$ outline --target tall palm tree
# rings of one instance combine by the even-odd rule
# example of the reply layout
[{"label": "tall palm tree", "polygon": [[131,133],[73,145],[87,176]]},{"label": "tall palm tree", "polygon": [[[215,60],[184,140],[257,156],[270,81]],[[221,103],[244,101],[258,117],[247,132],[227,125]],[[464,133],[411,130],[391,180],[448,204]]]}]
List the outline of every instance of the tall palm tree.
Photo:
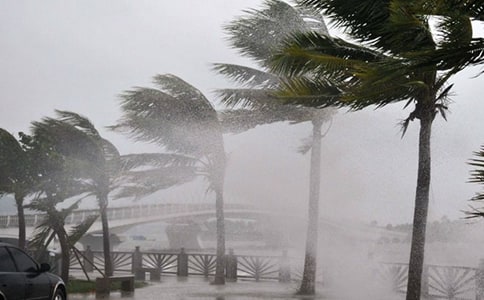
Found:
[{"label": "tall palm tree", "polygon": [[[282,1],[276,0],[267,0],[261,10],[248,10],[246,16],[240,17],[225,27],[232,47],[238,50],[241,54],[253,59],[261,70],[238,65],[226,64],[215,64],[214,69],[221,74],[227,76],[243,86],[243,88],[225,89],[217,91],[223,104],[232,108],[242,106],[250,109],[251,113],[242,118],[240,111],[228,111],[223,114],[231,122],[223,128],[239,131],[249,129],[258,125],[284,121],[288,121],[294,124],[308,121],[312,123],[312,140],[310,147],[305,147],[304,152],[311,150],[310,179],[308,209],[308,220],[305,257],[303,276],[299,293],[304,294],[314,294],[316,277],[319,215],[320,171],[321,157],[321,129],[323,122],[328,120],[333,112],[329,108],[322,109],[292,105],[287,105],[279,98],[274,97],[275,92],[284,85],[285,77],[270,72],[269,66],[274,53],[290,35],[313,30],[324,35],[329,35],[325,23],[321,15],[315,11],[292,6]],[[242,122],[233,122],[233,114]]]},{"label": "tall palm tree", "polygon": [[26,243],[26,228],[24,210],[24,199],[32,190],[35,178],[32,174],[32,162],[29,150],[23,147],[22,142],[18,140],[6,130],[0,128],[0,195],[5,194],[13,194],[17,210],[19,232],[18,237],[18,246],[25,249]]},{"label": "tall palm tree", "polygon": [[137,88],[124,92],[121,97],[121,108],[124,114],[117,124],[112,129],[126,133],[134,139],[156,144],[171,152],[192,158],[197,161],[197,173],[207,179],[209,186],[209,190],[215,192],[216,202],[217,236],[216,269],[214,284],[224,284],[225,233],[223,207],[223,194],[225,167],[226,160],[221,126],[214,108],[204,95],[197,89],[181,79],[173,75],[156,75],[153,80],[156,88]]},{"label": "tall palm tree", "polygon": [[[297,75],[305,75],[306,79],[287,84],[286,94],[299,97],[300,102],[305,102],[304,95],[311,99],[310,105],[319,106],[335,105],[347,107],[356,110],[371,106],[382,107],[389,104],[404,101],[414,108],[402,125],[404,133],[410,122],[416,120],[420,121],[418,171],[407,293],[407,300],[420,299],[421,279],[423,268],[425,233],[428,210],[430,178],[431,173],[430,148],[431,127],[436,114],[440,113],[445,117],[448,95],[452,85],[448,85],[449,78],[460,70],[462,65],[450,61],[440,64],[428,64],[428,54],[442,48],[444,44],[452,41],[436,39],[430,27],[429,16],[420,14],[414,10],[413,4],[420,1],[378,0],[380,1],[300,0],[301,4],[324,12],[331,18],[335,25],[340,26],[352,37],[353,43],[334,38],[329,39],[316,33],[301,34],[292,38],[273,62],[273,69],[284,74]],[[461,34],[453,43],[464,46],[471,44],[470,21],[469,17],[462,15],[448,15],[438,19],[437,27],[441,32],[461,30]],[[327,78],[331,78],[344,94],[339,98],[332,98],[320,93],[320,87],[326,84]],[[427,62],[425,66],[421,62]]]}]

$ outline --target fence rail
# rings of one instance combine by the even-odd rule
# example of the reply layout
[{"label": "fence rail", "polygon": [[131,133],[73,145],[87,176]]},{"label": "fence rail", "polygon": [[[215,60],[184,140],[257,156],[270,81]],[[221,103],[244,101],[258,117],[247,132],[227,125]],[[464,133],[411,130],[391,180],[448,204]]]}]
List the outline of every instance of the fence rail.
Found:
[{"label": "fence rail", "polygon": [[[160,280],[162,275],[193,276],[203,276],[207,277],[215,275],[215,263],[216,255],[212,253],[205,253],[185,252],[183,248],[179,251],[142,252],[137,246],[134,252],[112,252],[113,266],[115,272],[120,273],[124,272],[134,274],[137,279],[144,280],[149,272],[151,280]],[[454,266],[424,265],[422,280],[422,296],[426,299],[484,300],[484,259],[477,268]],[[231,249],[225,258],[225,275],[228,280],[235,281],[240,278],[257,281],[264,280],[277,280],[281,282],[285,282],[302,279],[299,271],[285,252],[280,256],[235,255]],[[381,286],[390,287],[397,293],[405,293],[408,279],[408,264],[402,263],[379,263],[374,274],[379,281]],[[84,259],[80,262],[73,254],[71,258],[71,270],[79,270],[83,268],[87,272],[91,272],[96,268],[100,270],[104,269],[104,257],[102,251],[92,251],[88,248],[83,254]]]},{"label": "fence rail", "polygon": [[[484,265],[482,264],[476,268],[457,266],[424,265],[422,277],[422,295],[427,298],[432,299],[474,300],[480,300],[484,299]],[[401,263],[382,263],[377,271],[378,278],[386,284],[392,287],[393,291],[400,293],[406,293],[408,274],[408,265]]]},{"label": "fence rail", "polygon": [[[134,252],[112,252],[113,270],[117,273],[133,273],[137,279],[144,280],[147,272],[151,278],[158,279],[163,275],[192,276],[203,276],[207,277],[215,275],[216,254],[210,253],[189,253],[182,249],[178,252],[142,252],[138,246]],[[290,281],[291,277],[290,264],[287,263],[288,259],[285,253],[281,256],[260,256],[236,255],[231,251],[226,255],[225,266],[226,279],[235,281],[239,278],[252,279],[256,281],[265,280],[278,280],[282,282]],[[82,255],[83,259],[80,261],[73,253],[71,256],[70,269],[78,271],[83,270],[89,273],[104,268],[104,257],[102,251],[92,251],[88,248]]]}]

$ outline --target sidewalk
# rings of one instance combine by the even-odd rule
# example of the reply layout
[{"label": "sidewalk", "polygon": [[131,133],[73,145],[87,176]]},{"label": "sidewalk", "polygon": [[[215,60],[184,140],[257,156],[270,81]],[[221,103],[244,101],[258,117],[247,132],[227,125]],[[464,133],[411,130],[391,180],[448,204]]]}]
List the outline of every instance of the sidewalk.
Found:
[{"label": "sidewalk", "polygon": [[[207,279],[199,277],[193,277],[183,278],[166,276],[162,278],[162,282],[150,282],[147,287],[136,289],[133,297],[121,297],[120,292],[112,292],[109,299],[138,300],[144,300],[148,299],[159,300],[192,300],[196,299],[203,300],[262,300],[273,299],[277,300],[288,299],[302,299],[353,300],[346,297],[332,295],[322,287],[317,287],[318,291],[318,295],[309,297],[298,296],[294,295],[298,285],[294,283],[288,284],[268,281],[260,282],[239,280],[238,282],[227,282],[225,286],[219,286],[211,285]],[[96,299],[94,294],[71,294],[67,297],[72,300]],[[389,297],[387,296],[379,298],[368,298],[368,300],[399,300],[405,298],[400,295],[393,295]],[[353,299],[367,300],[361,297]]]}]

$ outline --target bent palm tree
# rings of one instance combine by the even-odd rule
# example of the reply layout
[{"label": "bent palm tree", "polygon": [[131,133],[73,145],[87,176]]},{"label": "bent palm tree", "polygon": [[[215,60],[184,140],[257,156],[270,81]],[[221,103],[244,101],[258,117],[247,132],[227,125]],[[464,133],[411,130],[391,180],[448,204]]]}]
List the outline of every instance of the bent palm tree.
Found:
[{"label": "bent palm tree", "polygon": [[156,75],[153,80],[156,88],[137,88],[123,93],[121,97],[121,108],[124,115],[113,129],[126,133],[134,139],[156,144],[171,152],[192,158],[197,161],[197,174],[207,179],[209,186],[209,190],[214,191],[216,197],[217,249],[215,284],[225,284],[224,274],[225,234],[223,208],[223,191],[226,160],[221,127],[215,110],[211,104],[200,91],[181,79],[173,75]]},{"label": "bent palm tree", "polygon": [[[291,99],[284,100],[273,97],[277,90],[281,88],[286,80],[284,76],[269,72],[269,67],[272,55],[290,35],[314,30],[324,35],[328,34],[325,23],[321,15],[314,11],[294,7],[282,1],[271,0],[265,2],[265,6],[260,10],[253,10],[247,11],[247,16],[239,18],[226,26],[232,46],[242,54],[254,60],[263,71],[243,66],[228,64],[215,64],[214,70],[244,86],[244,88],[224,89],[217,91],[223,104],[232,108],[239,106],[248,107],[251,111],[244,116],[239,111],[227,111],[222,114],[229,124],[222,127],[235,131],[247,130],[258,125],[284,121],[288,121],[293,124],[310,121],[312,125],[312,140],[310,147],[305,147],[304,152],[311,151],[310,176],[308,210],[308,220],[305,257],[303,276],[299,290],[300,294],[315,294],[319,214],[320,172],[321,158],[321,129],[323,122],[329,119],[333,112],[329,109],[321,109],[284,104]],[[333,87],[328,86],[328,91]]]},{"label": "bent palm tree", "polygon": [[[359,44],[347,42],[341,39],[329,39],[316,33],[303,34],[295,36],[275,59],[273,66],[274,70],[286,74],[307,76],[308,80],[291,82],[286,90],[287,95],[300,96],[299,101],[308,103],[307,98],[311,99],[310,105],[319,106],[336,105],[350,108],[356,110],[371,106],[381,107],[396,102],[407,101],[406,107],[413,104],[414,109],[403,123],[403,133],[412,120],[420,121],[418,170],[410,261],[407,291],[407,300],[420,299],[421,279],[424,255],[425,233],[428,209],[431,168],[430,157],[430,144],[431,128],[435,115],[440,113],[445,117],[447,98],[452,85],[447,86],[450,77],[461,70],[462,65],[451,61],[440,64],[431,64],[423,65],[422,61],[428,63],[428,54],[442,48],[444,44],[451,41],[435,39],[429,23],[429,17],[416,12],[411,6],[420,1],[393,1],[389,0],[371,1],[345,1],[301,0],[300,3],[324,12]],[[471,44],[470,19],[463,15],[448,15],[438,20],[438,27],[442,31],[461,31],[461,35],[451,42],[464,46]],[[343,93],[341,98],[329,98],[320,92],[319,87],[326,83],[326,78],[332,78]]]},{"label": "bent palm tree", "polygon": [[[113,144],[101,136],[94,126],[87,118],[75,113],[66,111],[56,111],[58,118],[45,118],[40,122],[34,122],[34,131],[37,136],[48,137],[53,148],[64,157],[73,162],[78,177],[84,184],[84,197],[95,196],[98,201],[102,225],[105,272],[107,276],[112,275],[113,271],[110,251],[111,251],[109,228],[107,213],[109,195],[111,191],[117,190],[116,198],[132,196],[139,197],[166,187],[183,182],[192,178],[193,171],[188,167],[183,168],[180,164],[185,162],[172,156],[144,153],[146,154],[134,154],[122,156]],[[175,162],[180,165],[176,167],[167,167]],[[163,179],[153,183],[154,178]]]},{"label": "bent palm tree", "polygon": [[[68,241],[68,234],[65,230],[64,225],[64,221],[68,210],[59,210],[55,207],[60,203],[67,199],[77,196],[86,192],[86,187],[83,182],[79,180],[78,173],[75,162],[65,157],[61,154],[57,152],[50,142],[47,136],[34,134],[33,136],[23,135],[24,147],[28,148],[31,153],[34,164],[30,165],[37,175],[36,183],[32,190],[35,194],[34,199],[26,207],[47,213],[47,218],[41,222],[41,226],[32,241],[32,247],[39,247],[34,250],[41,252],[43,247],[47,247],[54,235],[59,239],[62,253],[62,267],[60,271],[61,276],[64,280],[68,280],[69,274],[69,259],[70,247]],[[49,238],[48,236],[49,231],[51,233]]]},{"label": "bent palm tree", "polygon": [[58,119],[52,118],[45,118],[40,122],[33,122],[33,130],[36,137],[49,141],[51,147],[59,154],[73,162],[75,170],[75,175],[78,179],[83,181],[84,188],[82,192],[88,192],[92,191],[97,198],[99,205],[102,225],[105,272],[108,276],[112,275],[112,262],[110,252],[109,229],[106,211],[108,203],[108,194],[110,190],[111,178],[111,174],[119,172],[119,154],[116,148],[109,141],[102,139],[97,131],[89,120],[75,113],[63,111],[56,111],[59,117]]}]

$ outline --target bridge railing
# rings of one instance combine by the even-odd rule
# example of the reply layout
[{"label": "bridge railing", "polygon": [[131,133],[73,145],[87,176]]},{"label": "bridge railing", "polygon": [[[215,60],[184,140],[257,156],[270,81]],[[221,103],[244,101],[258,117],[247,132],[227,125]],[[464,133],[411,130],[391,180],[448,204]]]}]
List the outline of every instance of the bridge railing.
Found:
[{"label": "bridge railing", "polygon": [[[162,275],[191,276],[203,276],[207,277],[215,275],[216,255],[212,253],[196,252],[186,252],[183,248],[179,251],[142,251],[137,246],[134,252],[112,252],[113,270],[117,273],[128,273],[135,274],[135,278],[141,280],[145,280],[146,274],[150,274],[150,280],[159,280]],[[228,281],[235,281],[239,278],[250,279],[257,281],[264,280],[278,280],[282,282],[287,282],[291,280],[291,268],[289,262],[289,258],[285,255],[277,256],[236,255],[230,250],[225,259],[225,275]],[[74,271],[80,271],[83,269],[88,273],[104,269],[104,257],[102,251],[92,251],[88,248],[82,255],[83,259],[79,261],[79,256],[71,255],[70,269]]]},{"label": "bridge railing", "polygon": [[[165,215],[194,212],[205,210],[215,210],[214,203],[175,203],[173,204],[155,204],[139,205],[119,207],[112,207],[107,209],[108,220],[129,219],[161,215]],[[87,209],[85,210],[75,210],[72,214],[68,215],[65,221],[65,225],[73,225],[78,224],[85,220],[88,216],[100,214],[98,209]],[[0,228],[18,227],[18,215],[4,215],[0,217]],[[35,227],[42,221],[46,214],[25,214],[26,227]],[[242,209],[247,208],[247,205],[235,203],[225,203],[225,209]]]}]

